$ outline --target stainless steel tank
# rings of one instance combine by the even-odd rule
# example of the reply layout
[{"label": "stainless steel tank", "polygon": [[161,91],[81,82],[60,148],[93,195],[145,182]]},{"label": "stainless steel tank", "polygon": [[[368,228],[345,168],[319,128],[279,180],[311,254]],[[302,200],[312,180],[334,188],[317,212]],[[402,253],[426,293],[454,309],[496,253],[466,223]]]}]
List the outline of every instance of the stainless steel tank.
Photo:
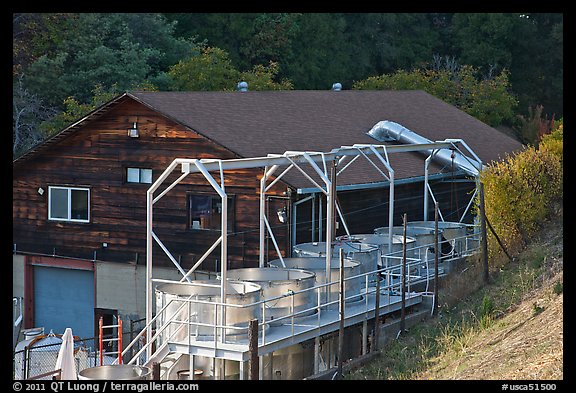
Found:
[{"label": "stainless steel tank", "polygon": [[[379,259],[379,249],[378,245],[341,240],[336,240],[331,244],[332,254],[332,258],[339,258],[340,249],[343,250],[345,258],[350,259],[360,264],[357,274],[369,273],[378,269]],[[293,252],[296,257],[326,257],[326,242],[311,242],[298,244],[293,247]],[[369,275],[369,285],[376,283],[376,273]],[[366,277],[362,277],[363,283]]]},{"label": "stainless steel tank", "polygon": [[98,366],[85,369],[79,372],[78,379],[83,380],[147,380],[151,379],[151,369],[147,367],[134,365],[106,365],[104,366]]},{"label": "stainless steel tank", "polygon": [[[391,254],[395,257],[402,258],[403,254],[403,249],[404,239],[403,235],[395,234],[392,235],[392,247],[389,249],[389,238],[387,232],[381,235],[379,234],[356,234],[349,236],[343,236],[339,238],[342,242],[346,242],[349,244],[370,244],[378,246],[380,250],[380,255],[384,255]],[[415,238],[408,236],[406,238],[406,249],[408,258],[416,258],[416,252],[415,248],[416,242]],[[381,259],[378,261],[381,266]]]},{"label": "stainless steel tank", "polygon": [[[248,367],[244,367],[244,375],[240,376],[240,363],[237,361],[212,357],[195,355],[194,357],[195,379],[210,380],[229,380],[248,379]],[[187,358],[185,364],[189,361],[188,355],[182,355]],[[189,372],[188,374],[188,380],[189,378]]]},{"label": "stainless steel tank", "polygon": [[[413,249],[413,257],[419,259],[424,262],[429,261],[434,259],[433,248],[435,243],[434,238],[435,228],[417,227],[411,227],[407,225],[406,231],[406,235],[415,239],[415,243],[411,246]],[[375,234],[387,237],[389,232],[389,227],[381,227],[374,230]],[[404,230],[404,226],[394,226],[392,229],[393,236],[398,235],[403,236]],[[443,229],[439,228],[438,241],[441,242]]]},{"label": "stainless steel tank", "polygon": [[314,339],[279,349],[263,357],[263,379],[268,380],[299,380],[314,374]]},{"label": "stainless steel tank", "polygon": [[[302,269],[315,273],[316,285],[328,282],[333,282],[334,284],[330,286],[330,300],[334,301],[338,299],[339,291],[339,280],[340,260],[332,257],[330,267],[330,275],[326,281],[326,257],[297,257],[295,258],[283,258],[286,268],[294,269]],[[348,302],[358,301],[362,299],[361,293],[364,281],[362,277],[356,277],[344,282],[345,295]],[[347,278],[355,276],[359,274],[360,264],[356,261],[346,258],[344,260],[344,277]],[[283,267],[281,259],[277,259],[269,262],[269,265],[275,267]],[[321,288],[322,294],[325,289]]]},{"label": "stainless steel tank", "polygon": [[[169,319],[176,315],[176,320],[213,325],[206,326],[190,324],[190,334],[196,339],[214,340],[215,330],[213,326],[215,322],[219,325],[223,325],[222,314],[222,307],[215,303],[221,303],[220,280],[198,280],[191,283],[171,283],[159,285],[156,289],[156,299],[157,315],[165,305],[169,305],[159,318],[160,327]],[[259,284],[237,281],[227,281],[225,303],[244,307],[227,306],[225,325],[232,327],[224,329],[227,340],[246,338],[248,333],[248,324],[251,319],[261,320],[260,304],[251,305],[261,300],[263,292]],[[187,337],[188,325],[174,322],[164,332],[163,339],[170,338],[174,341],[181,341]],[[222,329],[217,329],[217,335],[221,334]],[[192,302],[184,301],[191,298]]]},{"label": "stainless steel tank", "polygon": [[[439,230],[442,230],[442,235],[450,244],[454,249],[457,254],[461,254],[466,248],[466,238],[468,230],[468,225],[466,224],[455,222],[449,222],[439,221],[438,226]],[[407,227],[414,228],[428,228],[435,229],[435,221],[412,221],[407,223]],[[442,250],[445,250],[447,250],[445,246]],[[443,255],[447,253],[443,251]]]},{"label": "stainless steel tank", "polygon": [[[282,296],[282,298],[275,299],[265,303],[264,318],[268,321],[273,321],[279,318],[298,313],[295,319],[297,320],[314,313],[313,307],[316,303],[316,297],[314,289],[299,293],[301,291],[314,287],[315,283],[315,273],[300,269],[291,269],[272,267],[263,267],[261,268],[250,268],[232,269],[227,272],[228,279],[255,283],[262,287],[263,299],[270,299]],[[291,323],[291,318],[284,318],[276,323],[270,322],[271,326]],[[293,295],[289,294],[297,293]]]}]

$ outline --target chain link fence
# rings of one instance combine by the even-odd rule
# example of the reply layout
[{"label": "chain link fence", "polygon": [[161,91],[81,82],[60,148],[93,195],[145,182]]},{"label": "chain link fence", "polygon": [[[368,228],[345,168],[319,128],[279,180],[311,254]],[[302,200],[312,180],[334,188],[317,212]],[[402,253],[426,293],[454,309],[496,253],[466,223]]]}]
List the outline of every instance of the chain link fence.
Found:
[{"label": "chain link fence", "polygon": [[[30,340],[30,343],[22,345],[23,341],[17,345],[13,355],[13,379],[18,380],[31,379],[43,374],[49,373],[54,371],[59,351],[61,346],[61,342],[45,344],[41,344],[39,340]],[[117,342],[103,342],[102,362],[99,347],[99,336],[96,337],[84,339],[74,339],[74,357],[76,365],[76,369],[78,373],[84,369],[104,365],[110,365],[117,359],[117,355],[106,355],[106,353],[117,352]],[[129,330],[123,330],[124,346],[131,342],[141,330],[145,320],[130,320]],[[123,363],[128,362],[132,357],[141,347],[137,344],[123,356]],[[50,380],[53,377],[49,375],[38,379]],[[112,334],[104,335],[103,338],[112,338]],[[41,337],[49,337],[49,335],[43,336]]]}]

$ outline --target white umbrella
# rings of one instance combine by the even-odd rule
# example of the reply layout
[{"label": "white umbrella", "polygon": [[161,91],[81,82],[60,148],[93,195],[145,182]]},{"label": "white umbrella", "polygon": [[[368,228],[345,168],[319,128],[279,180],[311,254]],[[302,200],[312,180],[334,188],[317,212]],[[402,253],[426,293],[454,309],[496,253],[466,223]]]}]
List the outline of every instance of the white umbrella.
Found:
[{"label": "white umbrella", "polygon": [[55,367],[55,370],[61,369],[61,380],[77,380],[77,374],[75,361],[74,356],[74,345],[72,332],[71,328],[66,328],[64,333],[62,337],[62,343],[58,355]]}]

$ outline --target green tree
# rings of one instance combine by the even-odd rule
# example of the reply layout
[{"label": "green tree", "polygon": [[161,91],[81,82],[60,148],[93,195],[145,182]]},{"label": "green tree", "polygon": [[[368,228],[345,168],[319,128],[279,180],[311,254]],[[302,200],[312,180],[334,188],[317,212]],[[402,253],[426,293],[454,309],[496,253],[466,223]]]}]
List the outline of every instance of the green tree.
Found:
[{"label": "green tree", "polygon": [[[484,186],[486,215],[501,240],[509,251],[517,250],[525,244],[536,231],[542,222],[562,200],[563,190],[563,127],[561,123],[556,130],[544,138],[539,149],[529,145],[523,150],[507,157],[503,160],[491,163],[480,173],[480,179]],[[500,253],[500,248],[489,232],[489,252],[493,255]]]},{"label": "green tree", "polygon": [[242,72],[234,67],[227,52],[219,48],[206,47],[199,54],[194,53],[188,58],[179,62],[170,69],[168,74],[171,79],[171,86],[174,90],[185,91],[230,91],[235,90],[238,82],[245,81],[249,84],[249,90],[277,90],[292,89],[291,81],[283,80],[279,82],[275,82],[279,69],[278,63],[270,62],[267,66],[261,65],[256,65],[251,70]]},{"label": "green tree", "polygon": [[254,26],[256,19],[262,14],[256,13],[172,13],[170,14],[164,14],[167,19],[175,23],[175,36],[187,39],[194,38],[200,40],[205,40],[206,46],[222,48],[226,52],[236,68],[243,69],[249,69],[252,65],[245,57],[242,53],[254,34]]},{"label": "green tree", "polygon": [[293,41],[299,29],[298,21],[302,14],[280,13],[267,13],[260,14],[254,19],[252,31],[250,39],[244,42],[239,49],[240,54],[252,65],[265,64],[271,62],[279,63],[283,64],[293,56]]},{"label": "green tree", "polygon": [[[345,88],[376,75],[395,75],[397,84],[416,85],[463,108],[491,124],[509,121],[509,107],[518,112],[512,118],[526,117],[530,108],[543,107],[542,116],[549,119],[561,117],[563,109],[563,15],[558,13],[211,13],[141,14],[137,13],[15,13],[13,17],[13,77],[20,80],[24,94],[18,98],[23,105],[23,97],[33,98],[33,106],[19,106],[46,110],[28,119],[43,119],[49,109],[65,110],[64,100],[71,96],[80,104],[90,104],[95,86],[100,84],[104,90],[119,93],[145,81],[161,90],[174,89],[169,71],[178,61],[186,62],[207,47],[223,49],[229,61],[228,67],[240,74],[226,83],[227,89],[233,89],[238,80],[267,74],[269,88],[327,89],[335,82],[341,82]],[[473,78],[463,75],[462,81],[457,83],[458,75],[435,72],[434,82],[416,79],[411,69],[422,69],[435,52],[447,58],[455,58],[473,67]],[[476,87],[474,101],[467,92],[466,84]],[[519,102],[518,107],[511,104],[509,98],[511,91]],[[257,79],[250,83],[252,90],[260,88]],[[514,126],[521,129],[521,119]],[[492,81],[476,85],[476,81]]]},{"label": "green tree", "polygon": [[[100,83],[106,90],[116,86],[120,92],[136,84],[157,77],[192,48],[196,44],[191,40],[177,39],[172,36],[174,26],[169,23],[159,14],[128,14],[112,13],[108,14],[86,13],[84,14],[70,14],[56,18],[51,14],[42,15],[38,20],[43,21],[45,28],[37,30],[46,33],[33,35],[31,42],[41,42],[36,47],[47,49],[44,53],[34,58],[27,67],[22,67],[21,71],[25,76],[25,85],[33,93],[39,96],[48,104],[56,107],[61,106],[66,97],[72,96],[81,103],[90,102],[92,89]],[[54,23],[53,19],[65,21],[61,27]]]},{"label": "green tree", "polygon": [[203,91],[226,90],[233,90],[239,77],[239,73],[232,63],[227,52],[219,48],[207,47],[202,50],[199,54],[194,53],[189,57],[180,61],[169,69],[168,74],[172,81],[171,85],[174,90],[183,91]]},{"label": "green tree", "polygon": [[40,13],[15,13],[13,16],[13,75],[22,75],[23,71],[32,63],[37,60],[40,56],[53,51],[57,42],[60,41],[59,34],[60,29],[67,31],[75,14],[57,13],[44,14]]},{"label": "green tree", "polygon": [[[118,93],[118,88],[114,85],[108,89],[99,84],[92,90],[92,97],[90,103],[84,103],[80,102],[72,96],[68,97],[64,100],[64,109],[54,116],[42,122],[38,127],[44,135],[52,135],[63,129],[85,115],[114,98]],[[150,84],[143,83],[135,85],[132,87],[138,90],[148,90],[153,91],[157,88]]]},{"label": "green tree", "polygon": [[345,50],[346,34],[345,35],[346,22],[342,14],[304,13],[299,20],[299,28],[295,38],[292,51],[293,55],[287,63],[282,65],[286,76],[292,80],[297,89],[329,89],[334,82],[343,82],[349,76],[346,67],[350,60]]},{"label": "green tree", "polygon": [[12,151],[14,159],[44,139],[46,135],[38,128],[38,124],[54,115],[57,111],[53,108],[46,106],[42,100],[24,88],[21,76],[13,82],[13,101],[12,99],[13,115]]},{"label": "green tree", "polygon": [[486,67],[490,65],[497,65],[500,69],[505,68],[509,68],[512,64],[512,47],[519,38],[514,36],[514,30],[522,21],[517,14],[491,13],[465,13],[461,14],[455,14],[452,19],[452,25],[455,33],[454,38],[456,47],[459,51],[458,56],[463,63],[472,65],[478,68]]},{"label": "green tree", "polygon": [[354,83],[353,88],[358,89],[423,90],[457,107],[491,126],[497,126],[505,122],[511,122],[514,118],[514,110],[517,104],[516,100],[509,90],[508,74],[505,70],[489,79],[482,77],[477,69],[468,65],[451,68],[436,69],[426,68],[418,68],[411,71],[401,70],[394,73],[371,77]]},{"label": "green tree", "polygon": [[562,115],[563,109],[562,97],[563,91],[563,15],[558,13],[467,13],[453,15],[452,20],[454,54],[464,63],[472,65],[486,72],[492,67],[498,70],[508,69],[511,88],[516,92],[522,114],[526,115],[529,108],[542,105],[546,114],[551,118],[554,113],[557,117]]},{"label": "green tree", "polygon": [[293,86],[292,82],[284,78],[278,82],[276,80],[278,76],[280,68],[279,64],[271,61],[267,66],[261,65],[255,65],[250,71],[240,72],[240,80],[247,82],[250,90],[292,90]]}]

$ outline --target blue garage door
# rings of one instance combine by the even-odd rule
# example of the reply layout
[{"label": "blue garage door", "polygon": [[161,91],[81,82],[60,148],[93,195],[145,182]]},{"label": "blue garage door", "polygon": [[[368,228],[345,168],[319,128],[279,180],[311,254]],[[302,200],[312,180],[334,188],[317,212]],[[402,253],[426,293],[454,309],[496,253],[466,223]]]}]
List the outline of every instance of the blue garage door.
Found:
[{"label": "blue garage door", "polygon": [[44,327],[47,334],[52,329],[55,334],[63,334],[67,327],[71,327],[73,335],[83,338],[89,338],[94,337],[94,273],[90,271],[36,266],[34,270],[34,284],[35,288],[34,299],[34,322],[36,327]]}]

